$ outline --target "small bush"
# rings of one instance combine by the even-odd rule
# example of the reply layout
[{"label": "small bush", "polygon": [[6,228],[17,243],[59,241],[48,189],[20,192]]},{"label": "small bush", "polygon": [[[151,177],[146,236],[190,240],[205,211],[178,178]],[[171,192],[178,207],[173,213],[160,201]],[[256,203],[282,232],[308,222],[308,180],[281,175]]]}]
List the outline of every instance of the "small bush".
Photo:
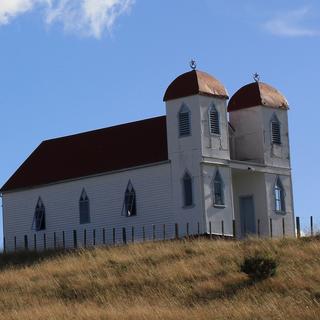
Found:
[{"label": "small bush", "polygon": [[261,254],[256,254],[252,256],[250,256],[245,258],[241,266],[241,271],[247,274],[251,279],[256,281],[266,279],[275,275],[277,267],[277,263],[275,259],[269,256]]}]

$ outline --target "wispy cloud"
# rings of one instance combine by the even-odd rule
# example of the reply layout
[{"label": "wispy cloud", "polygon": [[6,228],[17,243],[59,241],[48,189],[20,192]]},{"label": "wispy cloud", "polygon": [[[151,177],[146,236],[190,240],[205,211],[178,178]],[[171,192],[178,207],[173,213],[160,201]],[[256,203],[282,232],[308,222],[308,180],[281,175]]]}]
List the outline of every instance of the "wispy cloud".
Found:
[{"label": "wispy cloud", "polygon": [[106,30],[110,31],[118,17],[123,14],[129,12],[135,0],[0,0],[0,25],[4,25],[9,24],[12,20],[18,16],[37,9],[44,15],[44,19],[47,24],[61,23],[66,31],[77,33],[87,36],[92,36],[99,39]]},{"label": "wispy cloud", "polygon": [[299,9],[276,15],[275,17],[265,23],[264,26],[265,29],[272,34],[279,36],[296,37],[307,37],[320,36],[320,29],[313,28],[305,26],[306,22],[310,17],[311,13],[311,9],[308,7],[304,7]]}]

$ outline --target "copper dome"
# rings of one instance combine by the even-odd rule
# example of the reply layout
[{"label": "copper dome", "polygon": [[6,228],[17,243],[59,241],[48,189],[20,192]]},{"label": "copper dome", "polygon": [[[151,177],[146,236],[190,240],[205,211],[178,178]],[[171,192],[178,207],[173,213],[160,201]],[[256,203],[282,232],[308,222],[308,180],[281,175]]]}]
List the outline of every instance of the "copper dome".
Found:
[{"label": "copper dome", "polygon": [[220,97],[218,98],[228,99],[228,95],[226,90],[220,81],[216,79],[210,75],[204,72],[197,70],[193,70],[183,74],[178,77],[170,84],[165,93],[163,100],[166,101],[188,96],[199,94],[202,95]]},{"label": "copper dome", "polygon": [[269,85],[265,83],[259,82],[254,82],[244,86],[237,91],[231,98],[228,105],[228,112],[229,112],[261,105],[276,108],[284,109],[288,109],[288,103],[285,97],[276,89]]}]

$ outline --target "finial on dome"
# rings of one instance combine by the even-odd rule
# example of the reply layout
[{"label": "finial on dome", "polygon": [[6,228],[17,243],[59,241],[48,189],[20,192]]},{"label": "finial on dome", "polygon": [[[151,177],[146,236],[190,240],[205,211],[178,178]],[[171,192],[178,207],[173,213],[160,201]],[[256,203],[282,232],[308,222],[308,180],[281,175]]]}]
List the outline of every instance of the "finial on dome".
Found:
[{"label": "finial on dome", "polygon": [[193,71],[194,70],[197,68],[197,64],[195,60],[196,59],[191,59],[190,63],[190,67]]},{"label": "finial on dome", "polygon": [[253,74],[253,78],[255,82],[260,82],[260,75],[256,72]]}]

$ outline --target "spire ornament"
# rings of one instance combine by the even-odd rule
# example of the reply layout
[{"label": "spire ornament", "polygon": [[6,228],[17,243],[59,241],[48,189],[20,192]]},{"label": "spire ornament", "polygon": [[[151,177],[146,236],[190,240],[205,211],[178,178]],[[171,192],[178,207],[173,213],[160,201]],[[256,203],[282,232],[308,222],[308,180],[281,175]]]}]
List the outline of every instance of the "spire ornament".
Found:
[{"label": "spire ornament", "polygon": [[260,82],[260,75],[256,72],[253,74],[253,78],[255,82]]},{"label": "spire ornament", "polygon": [[196,59],[191,59],[190,63],[190,67],[192,70],[196,70],[197,66],[197,64],[195,60]]}]

